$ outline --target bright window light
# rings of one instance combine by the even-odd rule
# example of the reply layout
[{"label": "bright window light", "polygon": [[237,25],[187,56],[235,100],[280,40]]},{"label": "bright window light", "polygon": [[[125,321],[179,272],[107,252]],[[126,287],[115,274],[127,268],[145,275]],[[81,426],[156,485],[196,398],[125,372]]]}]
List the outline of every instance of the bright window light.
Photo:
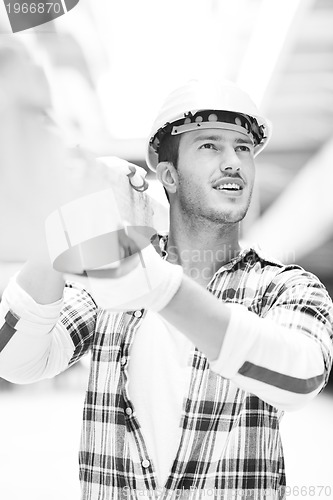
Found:
[{"label": "bright window light", "polygon": [[291,40],[292,36],[290,29],[296,15],[300,13],[300,7],[304,8],[309,0],[281,0],[277,1],[267,0],[262,0],[256,22],[252,30],[252,35],[248,44],[247,52],[240,67],[237,82],[242,87],[248,91],[258,106],[262,104],[266,91],[286,43]]}]

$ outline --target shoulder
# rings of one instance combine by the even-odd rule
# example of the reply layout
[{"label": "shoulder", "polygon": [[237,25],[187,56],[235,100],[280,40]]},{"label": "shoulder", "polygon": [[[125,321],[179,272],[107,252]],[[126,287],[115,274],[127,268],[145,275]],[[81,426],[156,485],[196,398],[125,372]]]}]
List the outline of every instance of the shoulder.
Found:
[{"label": "shoulder", "polygon": [[333,325],[333,307],[332,300],[323,284],[316,275],[295,264],[284,264],[277,260],[264,254],[260,249],[252,249],[252,258],[256,259],[262,264],[263,268],[269,269],[270,277],[267,283],[264,302],[268,308],[273,307],[277,305],[307,313],[313,316],[320,316]]},{"label": "shoulder", "polygon": [[307,284],[312,286],[321,288],[325,288],[317,276],[311,272],[296,264],[284,264],[278,260],[273,258],[269,256],[265,256],[264,253],[256,249],[260,258],[272,265],[275,266],[277,271],[276,276],[276,281],[282,283],[287,282],[290,284],[294,284],[298,283]]},{"label": "shoulder", "polygon": [[315,276],[308,272],[298,265],[294,264],[284,264],[280,261],[272,256],[264,252],[259,248],[251,246],[243,249],[240,255],[223,268],[235,275],[240,275],[241,280],[245,282],[249,280],[254,286],[255,282],[263,290],[268,287],[273,283],[277,286],[277,284],[289,283],[295,280],[318,280]]},{"label": "shoulder", "polygon": [[251,247],[244,251],[244,261],[255,266],[259,266],[262,271],[265,272],[271,273],[272,280],[276,283],[283,283],[287,282],[291,284],[295,282],[310,283],[317,284],[323,287],[323,286],[317,276],[296,264],[284,264],[279,260],[271,255],[268,254],[257,247]]}]

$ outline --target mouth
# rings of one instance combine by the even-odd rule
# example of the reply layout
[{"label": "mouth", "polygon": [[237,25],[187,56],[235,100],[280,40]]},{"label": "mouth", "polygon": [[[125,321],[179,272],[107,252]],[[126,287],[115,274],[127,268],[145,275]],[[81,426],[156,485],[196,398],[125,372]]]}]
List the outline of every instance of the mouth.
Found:
[{"label": "mouth", "polygon": [[213,185],[213,189],[214,189],[228,195],[240,195],[242,192],[244,188],[244,183],[242,179],[236,178],[238,179],[221,179],[218,181]]},{"label": "mouth", "polygon": [[214,189],[218,190],[218,191],[237,192],[242,190],[241,186],[237,185],[239,184],[232,183],[228,183],[226,184],[222,184]]}]

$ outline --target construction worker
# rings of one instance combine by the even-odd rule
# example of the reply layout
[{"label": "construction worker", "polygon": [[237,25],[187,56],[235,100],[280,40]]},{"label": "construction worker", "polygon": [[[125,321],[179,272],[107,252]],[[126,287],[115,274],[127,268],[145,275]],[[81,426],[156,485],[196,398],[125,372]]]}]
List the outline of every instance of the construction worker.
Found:
[{"label": "construction worker", "polygon": [[[322,390],[327,381],[332,362],[332,304],[325,289],[316,277],[295,265],[286,266],[252,248],[240,248],[239,225],[249,208],[255,173],[254,157],[266,146],[271,134],[269,123],[261,115],[246,93],[230,82],[202,82],[192,81],[174,91],[166,100],[154,124],[147,146],[147,162],[167,192],[170,204],[170,235],[160,237],[158,248],[146,244],[140,259],[132,256],[131,270],[116,279],[106,278],[104,284],[105,294],[101,302],[76,283],[64,283],[64,277],[46,262],[29,262],[7,287],[1,305],[0,376],[17,383],[25,383],[56,375],[91,351],[91,368],[84,409],[80,463],[80,474],[83,500],[108,500],[121,498],[198,499],[211,497],[225,499],[284,499],[286,482],[279,424],[284,411],[300,408]],[[144,275],[149,279],[149,291],[137,295]],[[142,274],[142,258],[146,267]]]}]

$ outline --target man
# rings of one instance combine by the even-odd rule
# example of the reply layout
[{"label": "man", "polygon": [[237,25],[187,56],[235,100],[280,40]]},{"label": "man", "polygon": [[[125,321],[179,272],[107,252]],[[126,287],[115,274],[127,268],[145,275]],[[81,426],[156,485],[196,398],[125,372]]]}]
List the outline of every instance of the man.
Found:
[{"label": "man", "polygon": [[[283,454],[279,431],[279,422],[284,410],[299,408],[314,397],[326,384],[332,361],[332,304],[325,290],[316,277],[296,266],[284,266],[252,249],[241,249],[239,242],[239,224],[248,210],[254,181],[254,157],[266,144],[270,134],[269,127],[246,94],[231,83],[191,82],[170,95],[155,122],[148,146],[147,162],[164,186],[170,200],[170,233],[159,240],[159,252],[149,245],[141,251],[144,269],[137,257],[132,257],[131,270],[116,279],[105,280],[103,297],[93,297],[79,285],[67,282],[65,289],[63,276],[52,269],[47,259],[28,263],[7,288],[2,302],[0,376],[16,382],[27,382],[53,376],[75,362],[90,349],[92,354],[90,375],[85,404],[80,459],[80,475],[84,500],[127,498],[223,498],[284,499],[285,480]],[[134,236],[134,245],[143,243]],[[90,280],[100,279],[91,273]]]}]

